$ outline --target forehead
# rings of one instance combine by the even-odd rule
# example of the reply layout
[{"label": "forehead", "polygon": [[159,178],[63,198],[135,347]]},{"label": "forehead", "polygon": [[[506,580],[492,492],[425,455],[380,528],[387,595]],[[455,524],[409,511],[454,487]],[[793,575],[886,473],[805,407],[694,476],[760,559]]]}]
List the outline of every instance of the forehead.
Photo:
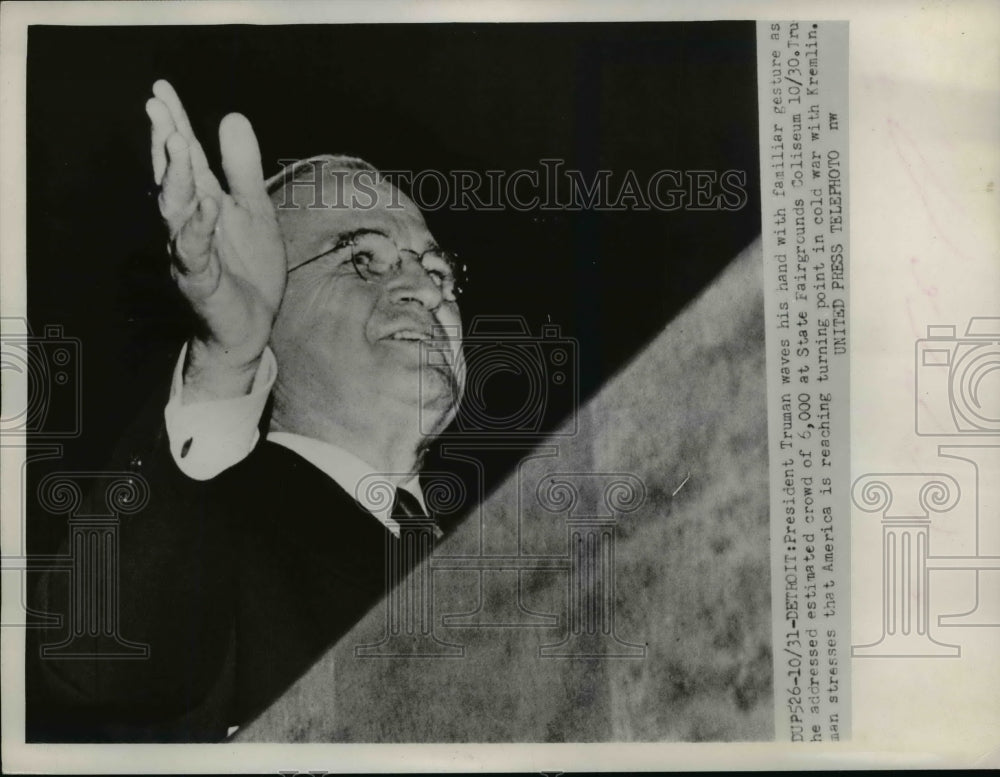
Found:
[{"label": "forehead", "polygon": [[401,248],[425,249],[434,241],[419,210],[405,194],[373,171],[323,168],[321,175],[315,176],[309,170],[298,176],[299,180],[286,183],[271,195],[289,254],[289,259],[324,250],[341,235],[361,229],[370,229],[388,234]]}]

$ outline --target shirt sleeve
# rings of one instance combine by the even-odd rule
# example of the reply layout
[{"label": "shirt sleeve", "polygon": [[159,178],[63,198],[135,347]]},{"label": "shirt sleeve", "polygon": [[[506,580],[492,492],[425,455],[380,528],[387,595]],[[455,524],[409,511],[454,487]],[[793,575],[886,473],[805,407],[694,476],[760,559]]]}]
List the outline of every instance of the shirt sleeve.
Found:
[{"label": "shirt sleeve", "polygon": [[248,394],[240,397],[183,404],[181,398],[183,387],[183,372],[187,348],[185,343],[174,370],[169,398],[164,411],[166,430],[173,459],[183,473],[195,480],[208,480],[243,460],[253,449],[259,438],[258,425],[277,374],[277,362],[270,348],[266,348]]}]

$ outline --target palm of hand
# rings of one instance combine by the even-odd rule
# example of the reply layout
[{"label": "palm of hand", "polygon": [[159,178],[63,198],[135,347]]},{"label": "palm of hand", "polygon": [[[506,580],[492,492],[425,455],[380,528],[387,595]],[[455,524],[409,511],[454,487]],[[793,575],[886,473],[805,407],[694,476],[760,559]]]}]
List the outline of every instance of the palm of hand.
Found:
[{"label": "palm of hand", "polygon": [[220,123],[219,134],[223,167],[230,192],[224,190],[210,167],[175,91],[166,81],[158,81],[146,109],[152,123],[152,155],[155,180],[161,185],[160,210],[171,236],[172,274],[203,326],[203,331],[192,344],[200,351],[207,351],[219,365],[242,369],[261,357],[284,292],[286,271],[284,247],[273,205],[265,189],[258,144],[250,123],[240,114],[230,114]]}]

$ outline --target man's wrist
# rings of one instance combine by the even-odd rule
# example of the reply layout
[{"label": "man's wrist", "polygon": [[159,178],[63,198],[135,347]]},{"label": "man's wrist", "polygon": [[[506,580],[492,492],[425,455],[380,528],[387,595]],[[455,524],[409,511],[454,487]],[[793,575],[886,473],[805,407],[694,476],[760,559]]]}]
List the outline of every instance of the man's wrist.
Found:
[{"label": "man's wrist", "polygon": [[176,464],[185,475],[196,480],[208,480],[242,460],[250,453],[259,438],[258,426],[277,373],[276,359],[270,349],[265,348],[248,391],[234,396],[215,396],[219,393],[230,393],[240,388],[239,383],[225,390],[223,383],[210,380],[204,396],[197,394],[197,380],[193,390],[184,384],[184,368],[188,361],[191,342],[185,344],[175,366],[169,399],[164,410],[164,417],[171,453]]},{"label": "man's wrist", "polygon": [[231,362],[219,354],[217,350],[198,339],[192,339],[188,345],[183,372],[183,386],[180,399],[182,404],[236,398],[249,394],[261,363],[262,353],[248,361]]}]

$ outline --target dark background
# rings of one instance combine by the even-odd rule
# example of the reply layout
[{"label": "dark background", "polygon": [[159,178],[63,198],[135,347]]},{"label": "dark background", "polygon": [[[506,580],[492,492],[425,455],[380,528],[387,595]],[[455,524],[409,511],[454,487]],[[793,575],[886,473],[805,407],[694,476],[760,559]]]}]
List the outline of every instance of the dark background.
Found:
[{"label": "dark background", "polygon": [[[604,212],[433,212],[426,215],[434,235],[468,262],[473,280],[462,306],[466,323],[479,313],[524,316],[533,335],[547,322],[578,342],[580,401],[593,393],[671,319],[760,230],[754,24],[730,22],[685,24],[491,24],[163,27],[32,27],[29,33],[27,100],[27,271],[29,320],[34,332],[56,323],[81,344],[82,435],[65,441],[62,458],[33,466],[33,477],[44,469],[98,469],[105,463],[121,431],[168,374],[190,325],[171,283],[150,169],[148,121],[143,107],[155,78],[168,78],[176,88],[217,171],[217,123],[230,110],[246,114],[258,132],[266,175],[278,171],[278,160],[329,152],[358,154],[384,170],[540,170],[539,159],[558,158],[589,176],[598,169],[612,169],[612,192],[630,169],[643,184],[656,170],[744,170],[749,200],[739,212],[652,211]],[[65,533],[65,518],[46,529],[36,523],[32,541],[38,551]],[[542,431],[571,411],[568,395],[554,394]],[[497,403],[517,387],[500,383],[488,391]],[[513,460],[494,462],[490,482],[500,479]]]}]

